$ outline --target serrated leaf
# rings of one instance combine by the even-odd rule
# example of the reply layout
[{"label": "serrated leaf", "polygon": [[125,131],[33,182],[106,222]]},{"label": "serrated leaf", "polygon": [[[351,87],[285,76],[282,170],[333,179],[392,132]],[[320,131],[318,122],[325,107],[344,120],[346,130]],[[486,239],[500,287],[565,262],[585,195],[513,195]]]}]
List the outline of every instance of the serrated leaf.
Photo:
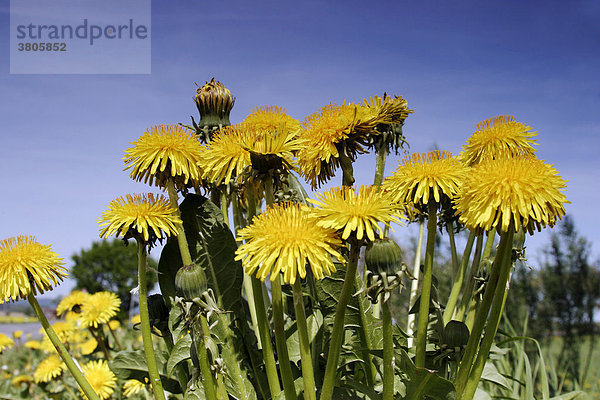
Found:
[{"label": "serrated leaf", "polygon": [[176,341],[170,354],[166,364],[166,376],[173,376],[175,368],[179,363],[190,358],[190,348],[192,344],[192,339],[190,335],[185,334],[179,336]]},{"label": "serrated leaf", "polygon": [[[144,351],[121,351],[116,354],[114,358],[108,362],[109,367],[114,374],[121,380],[136,379],[144,383],[144,378],[149,378],[148,370],[145,358]],[[165,375],[162,368],[165,363],[161,353],[157,351],[156,358],[160,376],[164,389],[174,394],[181,393],[182,389],[177,381]]]}]

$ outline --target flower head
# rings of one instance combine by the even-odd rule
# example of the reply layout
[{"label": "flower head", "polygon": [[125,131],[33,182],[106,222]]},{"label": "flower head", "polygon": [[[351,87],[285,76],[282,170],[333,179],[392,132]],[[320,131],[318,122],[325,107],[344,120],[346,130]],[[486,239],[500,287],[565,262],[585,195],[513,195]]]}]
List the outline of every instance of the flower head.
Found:
[{"label": "flower head", "polygon": [[60,301],[56,308],[56,314],[60,316],[64,314],[65,312],[73,310],[73,309],[81,306],[85,300],[89,295],[89,293],[78,290],[74,290]]},{"label": "flower head", "polygon": [[19,375],[15,377],[11,380],[11,384],[14,386],[18,387],[25,383],[29,385],[34,380],[28,375]]},{"label": "flower head", "polygon": [[94,338],[90,338],[86,340],[77,344],[77,347],[82,355],[88,355],[93,354],[96,349],[98,345],[98,341]]},{"label": "flower head", "polygon": [[337,238],[335,230],[318,226],[315,216],[306,208],[296,203],[283,203],[274,205],[263,214],[256,216],[253,220],[251,225],[238,231],[238,240],[247,242],[240,246],[236,252],[236,260],[242,260],[246,273],[251,274],[256,273],[257,278],[264,280],[270,272],[272,281],[282,273],[285,283],[295,283],[297,276],[305,279],[307,262],[318,280],[325,275],[329,275],[336,270],[332,257],[343,263],[343,258],[336,248],[341,245],[341,241]]},{"label": "flower head", "polygon": [[369,135],[370,145],[377,149],[389,151],[393,148],[397,153],[399,148],[403,147],[407,143],[402,132],[402,127],[406,118],[415,111],[408,108],[407,101],[400,96],[389,97],[385,92],[383,97],[375,96],[368,99],[364,99],[361,106],[368,108],[377,115],[376,120],[377,124],[375,128],[376,134]]},{"label": "flower head", "polygon": [[34,379],[36,383],[43,383],[48,382],[57,377],[61,375],[66,366],[59,356],[54,354],[40,362],[34,373]]},{"label": "flower head", "polygon": [[302,142],[302,147],[298,154],[298,161],[303,174],[314,189],[335,175],[335,170],[340,166],[340,151],[354,161],[358,154],[367,152],[366,147],[369,142],[369,134],[374,132],[377,122],[377,111],[367,107],[359,106],[355,104],[346,104],[339,106],[331,104],[321,108],[318,112],[309,115],[302,124],[303,128],[300,132],[299,138]]},{"label": "flower head", "polygon": [[0,352],[1,352],[5,349],[10,347],[14,345],[14,343],[12,339],[6,335],[1,333],[0,334]]},{"label": "flower head", "polygon": [[486,230],[494,228],[506,232],[512,221],[516,233],[520,227],[532,234],[535,227],[539,230],[547,225],[551,227],[565,214],[564,203],[568,202],[564,193],[566,183],[552,166],[532,157],[511,157],[483,162],[473,167],[456,200],[456,208],[462,222],[471,229],[480,228]]},{"label": "flower head", "polygon": [[158,239],[163,238],[163,232],[165,236],[177,235],[177,227],[182,224],[181,219],[175,215],[175,210],[171,205],[167,198],[150,193],[141,195],[137,194],[128,194],[125,199],[120,197],[110,202],[108,208],[98,220],[101,230],[100,237],[105,238],[114,234],[125,239],[132,237],[141,238],[147,243],[151,243]]},{"label": "flower head", "polygon": [[121,301],[117,295],[111,292],[98,292],[89,296],[83,304],[81,308],[81,317],[80,319],[83,326],[90,327],[97,327],[102,324],[106,323],[115,316],[120,308]]},{"label": "flower head", "polygon": [[514,117],[509,115],[502,115],[484,120],[476,125],[477,131],[472,134],[463,148],[465,150],[460,154],[461,161],[470,166],[480,162],[500,157],[524,155],[533,156],[536,150],[531,146],[538,143],[531,138],[537,135],[531,128],[522,123],[516,122]]},{"label": "flower head", "polygon": [[450,199],[454,197],[467,173],[467,169],[455,158],[449,153],[436,150],[428,153],[414,154],[403,160],[392,176],[386,178],[383,185],[384,189],[389,192],[396,202],[418,205],[427,205],[431,200],[440,203],[443,195]]},{"label": "flower head", "polygon": [[136,379],[131,379],[126,381],[123,385],[123,395],[127,398],[128,398],[132,395],[139,393],[146,389],[146,385],[138,380]]},{"label": "flower head", "polygon": [[229,182],[233,176],[240,176],[249,165],[251,165],[250,154],[244,147],[243,132],[232,127],[223,127],[213,138],[203,152],[198,163],[203,172],[203,176],[206,181],[212,182],[217,184]]},{"label": "flower head", "polygon": [[36,295],[45,291],[50,290],[67,276],[67,271],[61,258],[51,250],[49,245],[44,245],[37,242],[34,236],[19,236],[6,239],[0,242],[0,303],[10,300],[26,299],[31,294]]},{"label": "flower head", "polygon": [[165,188],[168,180],[173,179],[175,186],[180,189],[191,186],[195,186],[199,181],[201,173],[197,163],[203,150],[193,131],[181,126],[167,125],[156,125],[147,130],[138,140],[131,143],[134,147],[127,149],[124,156],[125,170],[132,168],[130,175],[132,179]]},{"label": "flower head", "polygon": [[388,194],[374,186],[361,186],[359,190],[353,187],[337,187],[321,194],[317,194],[318,200],[309,199],[308,201],[318,206],[314,211],[318,218],[318,225],[324,227],[342,231],[342,239],[348,239],[351,233],[355,234],[357,240],[362,240],[365,235],[371,241],[375,240],[374,232],[376,229],[381,237],[383,231],[378,224],[382,223],[388,226],[392,222],[400,224],[403,217],[399,214],[398,206]]},{"label": "flower head", "polygon": [[107,399],[114,391],[117,380],[115,375],[109,368],[107,362],[103,360],[96,361],[92,361],[84,365],[82,369],[85,377],[91,386],[101,399]]},{"label": "flower head", "polygon": [[239,128],[253,130],[268,130],[273,131],[285,126],[285,132],[294,135],[300,130],[300,122],[287,114],[285,109],[278,106],[269,105],[257,107],[240,123]]}]

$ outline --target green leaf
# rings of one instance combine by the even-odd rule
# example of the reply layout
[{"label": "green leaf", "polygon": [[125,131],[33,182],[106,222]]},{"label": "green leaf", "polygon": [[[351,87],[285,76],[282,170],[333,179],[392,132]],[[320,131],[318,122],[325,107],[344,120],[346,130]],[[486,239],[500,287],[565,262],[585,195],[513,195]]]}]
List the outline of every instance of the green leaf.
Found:
[{"label": "green leaf", "polygon": [[508,381],[504,376],[500,374],[493,362],[488,361],[485,365],[482,374],[481,379],[500,385],[507,389],[512,389]]},{"label": "green leaf", "polygon": [[202,387],[195,387],[192,389],[188,389],[185,394],[183,398],[183,400],[206,400],[205,394]]},{"label": "green leaf", "polygon": [[[136,379],[144,383],[144,378],[149,378],[148,369],[146,364],[144,351],[119,351],[112,360],[108,362],[110,370],[121,380]],[[164,364],[164,358],[160,352],[157,352],[156,355],[161,381],[165,390],[175,394],[183,392],[178,382],[162,373]]]},{"label": "green leaf", "polygon": [[182,334],[177,339],[170,354],[166,364],[166,376],[173,376],[175,368],[179,363],[190,358],[190,348],[192,344],[192,340],[191,336],[186,334]]},{"label": "green leaf", "polygon": [[570,392],[559,396],[553,397],[549,400],[584,400],[589,399],[589,395],[586,393],[582,391],[573,391],[575,392]]},{"label": "green leaf", "polygon": [[421,400],[426,396],[434,400],[456,400],[456,392],[453,384],[449,381],[440,377],[433,372],[424,368],[417,368],[414,374],[409,375],[409,379],[406,385],[406,400]]},{"label": "green leaf", "polygon": [[[221,345],[221,353],[227,372],[226,383],[232,395],[239,399],[250,400],[256,399],[256,394],[248,374],[249,354],[253,349],[256,339],[253,332],[248,327],[246,322],[245,301],[242,297],[243,273],[241,262],[235,261],[236,241],[228,226],[224,222],[220,209],[208,199],[200,195],[189,194],[180,205],[181,216],[193,262],[204,269],[208,282],[208,287],[212,289],[218,304],[225,312],[217,315],[218,322],[211,331]],[[174,276],[182,264],[177,243],[168,243],[163,250],[159,264],[159,270],[162,274],[161,290],[174,293]]]}]

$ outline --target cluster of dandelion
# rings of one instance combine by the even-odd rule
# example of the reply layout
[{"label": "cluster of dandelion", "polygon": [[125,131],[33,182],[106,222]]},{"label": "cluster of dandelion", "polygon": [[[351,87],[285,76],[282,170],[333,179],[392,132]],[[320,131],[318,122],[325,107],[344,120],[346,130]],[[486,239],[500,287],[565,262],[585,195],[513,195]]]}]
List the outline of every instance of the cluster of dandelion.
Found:
[{"label": "cluster of dandelion", "polygon": [[[101,399],[108,399],[115,396],[124,396],[128,399],[134,393],[150,393],[146,383],[135,379],[119,379],[107,364],[123,349],[135,350],[141,347],[141,338],[134,330],[135,324],[139,322],[139,316],[135,316],[124,325],[116,318],[121,301],[113,292],[97,292],[93,294],[76,290],[61,300],[52,313],[59,318],[52,323],[51,327],[74,361],[78,365],[94,392]],[[45,330],[41,329],[38,335],[17,330],[12,333],[12,338],[0,333],[0,348],[5,386],[1,394],[10,398],[53,398],[58,396],[62,398],[75,399],[82,398],[78,393],[78,384],[68,372],[68,367],[59,355],[61,350],[57,348]],[[137,387],[136,391],[132,392],[131,386]]]},{"label": "cluster of dandelion", "polygon": [[[375,96],[360,103],[329,104],[299,122],[277,106],[256,107],[240,124],[230,125],[229,115],[235,100],[222,84],[212,79],[194,97],[201,119],[192,125],[158,125],[150,127],[125,151],[124,164],[132,179],[160,188],[166,195],[128,194],[111,201],[99,219],[101,237],[115,236],[137,241],[140,317],[145,363],[144,375],[155,399],[166,399],[167,395],[210,399],[329,399],[347,396],[418,399],[443,394],[472,400],[495,337],[504,305],[511,268],[523,244],[523,235],[555,224],[565,213],[565,182],[550,165],[535,157],[533,129],[509,116],[498,116],[479,123],[458,157],[444,151],[406,155],[392,175],[384,178],[387,154],[407,149],[402,127],[412,111],[401,96]],[[15,256],[5,258],[3,249],[0,267],[0,293],[5,299],[32,298],[65,276],[59,260],[47,259],[32,266]],[[432,298],[434,247],[439,224],[446,229],[453,251],[453,287],[445,306]],[[401,247],[389,236],[392,226],[411,222],[420,224],[419,244],[412,272],[403,264]],[[393,324],[390,302],[392,292],[402,286],[408,275],[412,280],[409,306],[416,311],[405,324]],[[161,295],[148,296],[146,289],[146,253],[166,238],[157,269]],[[360,155],[374,151],[377,160],[373,185],[355,185],[354,164]],[[342,185],[309,197],[297,177],[303,177],[315,191],[340,172]],[[462,257],[458,257],[453,234],[462,228],[471,232]],[[482,288],[474,288],[477,275],[490,275]],[[424,258],[419,253],[426,224],[427,234]],[[499,246],[493,255],[494,240],[499,236]],[[19,247],[13,238],[8,251]]]}]

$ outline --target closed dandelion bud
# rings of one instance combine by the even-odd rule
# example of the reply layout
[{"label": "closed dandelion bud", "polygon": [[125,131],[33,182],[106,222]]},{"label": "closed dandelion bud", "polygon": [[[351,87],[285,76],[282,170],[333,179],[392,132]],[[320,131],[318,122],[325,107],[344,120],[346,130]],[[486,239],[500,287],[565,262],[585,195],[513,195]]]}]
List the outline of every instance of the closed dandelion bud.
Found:
[{"label": "closed dandelion bud", "polygon": [[186,265],[180,268],[175,277],[175,285],[178,295],[182,297],[186,300],[191,301],[196,298],[200,298],[207,289],[207,280],[206,275],[202,267],[196,264],[189,265]]},{"label": "closed dandelion bud", "polygon": [[198,88],[194,100],[201,116],[201,120],[198,124],[200,128],[207,128],[211,130],[216,127],[218,128],[231,125],[229,118],[230,113],[234,105],[235,100],[228,89],[221,83],[212,78],[210,82],[206,82],[206,84]]},{"label": "closed dandelion bud", "polygon": [[389,238],[385,238],[381,239],[377,238],[367,247],[365,254],[365,261],[367,269],[374,273],[380,273],[393,274],[398,272],[401,268],[402,262],[402,250],[396,242]]},{"label": "closed dandelion bud", "polygon": [[451,348],[460,347],[466,346],[470,335],[469,329],[465,323],[455,320],[451,320],[446,325],[443,332],[443,341],[447,346]]}]

